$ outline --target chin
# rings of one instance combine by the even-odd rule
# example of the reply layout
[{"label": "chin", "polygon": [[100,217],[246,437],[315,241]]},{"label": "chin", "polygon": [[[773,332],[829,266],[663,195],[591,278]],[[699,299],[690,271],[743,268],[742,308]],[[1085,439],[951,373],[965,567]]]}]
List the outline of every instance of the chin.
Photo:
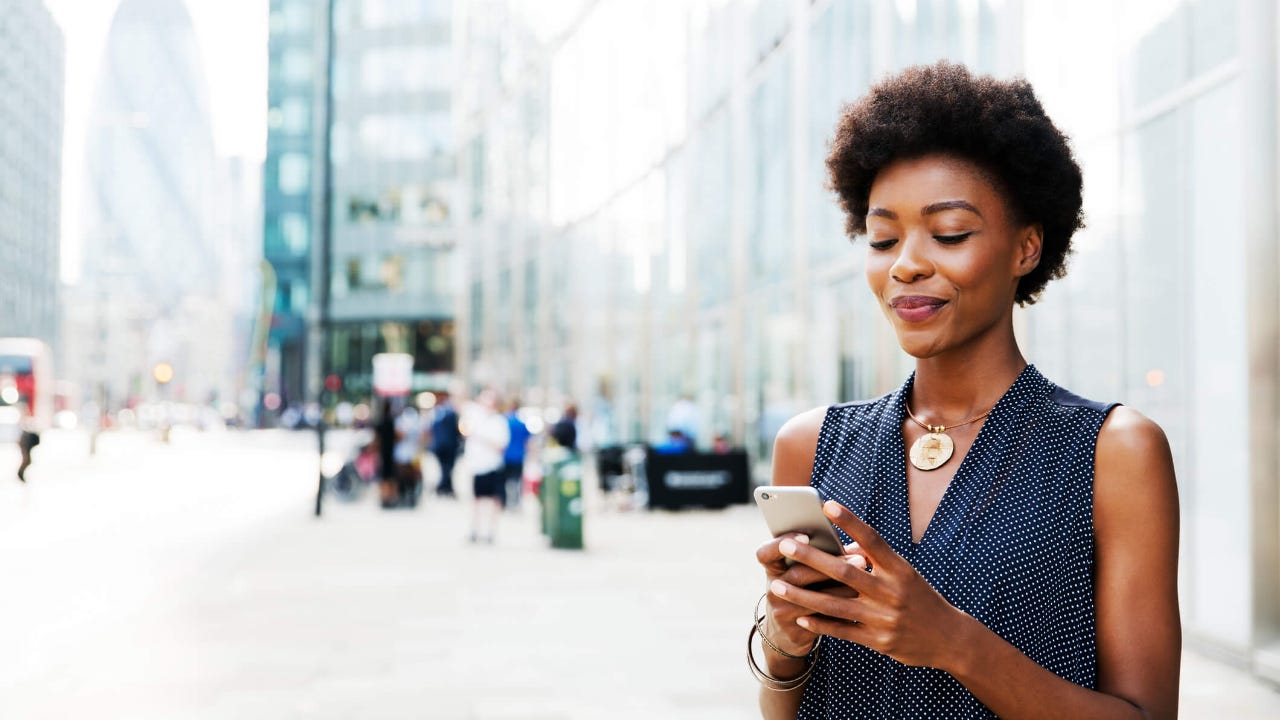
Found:
[{"label": "chin", "polygon": [[898,330],[896,334],[900,348],[909,355],[917,359],[926,359],[934,357],[948,350],[950,345],[941,334],[936,332],[910,331]]}]

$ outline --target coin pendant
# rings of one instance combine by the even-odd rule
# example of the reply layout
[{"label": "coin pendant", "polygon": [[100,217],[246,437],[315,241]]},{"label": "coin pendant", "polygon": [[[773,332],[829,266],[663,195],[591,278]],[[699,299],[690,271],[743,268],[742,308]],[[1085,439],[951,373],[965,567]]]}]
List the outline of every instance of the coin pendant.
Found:
[{"label": "coin pendant", "polygon": [[951,458],[954,451],[954,443],[950,437],[944,433],[927,433],[916,440],[913,444],[910,451],[910,459],[913,465],[920,470],[927,471],[933,470],[943,465]]}]

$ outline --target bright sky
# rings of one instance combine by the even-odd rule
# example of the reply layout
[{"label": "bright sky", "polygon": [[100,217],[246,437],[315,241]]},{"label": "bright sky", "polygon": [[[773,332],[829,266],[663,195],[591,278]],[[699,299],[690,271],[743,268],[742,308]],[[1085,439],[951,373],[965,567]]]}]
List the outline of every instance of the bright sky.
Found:
[{"label": "bright sky", "polygon": [[[204,61],[204,71],[209,87],[215,148],[219,155],[246,157],[259,160],[265,157],[268,13],[268,0],[169,0],[176,3],[185,2],[192,19]],[[63,178],[63,280],[73,282],[78,271],[79,197],[84,175],[84,133],[98,67],[110,23],[119,0],[43,0],[63,30],[66,52],[66,79]]]}]

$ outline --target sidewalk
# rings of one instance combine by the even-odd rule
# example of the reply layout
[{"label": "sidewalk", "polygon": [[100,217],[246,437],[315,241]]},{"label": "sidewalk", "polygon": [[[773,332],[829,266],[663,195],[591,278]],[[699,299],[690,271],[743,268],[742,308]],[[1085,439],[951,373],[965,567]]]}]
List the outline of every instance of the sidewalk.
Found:
[{"label": "sidewalk", "polygon": [[[39,606],[26,605],[29,622],[46,623],[44,649],[0,681],[0,716],[7,718],[437,718],[443,720],[719,719],[756,717],[756,687],[744,664],[745,636],[761,582],[750,551],[766,534],[754,508],[742,506],[719,512],[656,513],[604,511],[598,498],[589,498],[585,551],[550,551],[537,531],[536,504],[527,502],[520,515],[506,515],[494,547],[466,543],[469,502],[428,499],[415,511],[380,512],[369,494],[360,504],[327,503],[323,519],[310,517],[309,472],[300,471],[284,485],[298,498],[296,508],[272,494],[272,514],[223,536],[204,530],[156,555],[149,565],[109,575],[119,585],[150,579],[152,592],[103,608],[91,623],[42,616]],[[1219,663],[1188,654],[1184,661],[1182,718],[1280,718],[1280,694]],[[109,537],[96,541],[101,558],[118,555]],[[138,534],[163,549],[167,538],[151,536],[144,519]],[[56,572],[42,557],[31,557],[26,567]]]}]

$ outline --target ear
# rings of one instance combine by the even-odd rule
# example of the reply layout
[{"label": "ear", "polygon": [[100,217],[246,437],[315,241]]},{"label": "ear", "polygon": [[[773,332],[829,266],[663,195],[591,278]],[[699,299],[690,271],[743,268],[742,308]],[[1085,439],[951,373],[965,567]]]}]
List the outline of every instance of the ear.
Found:
[{"label": "ear", "polygon": [[1034,224],[1026,227],[1022,230],[1018,239],[1015,264],[1015,275],[1020,278],[1032,272],[1040,262],[1043,244],[1043,226],[1039,224]]}]

